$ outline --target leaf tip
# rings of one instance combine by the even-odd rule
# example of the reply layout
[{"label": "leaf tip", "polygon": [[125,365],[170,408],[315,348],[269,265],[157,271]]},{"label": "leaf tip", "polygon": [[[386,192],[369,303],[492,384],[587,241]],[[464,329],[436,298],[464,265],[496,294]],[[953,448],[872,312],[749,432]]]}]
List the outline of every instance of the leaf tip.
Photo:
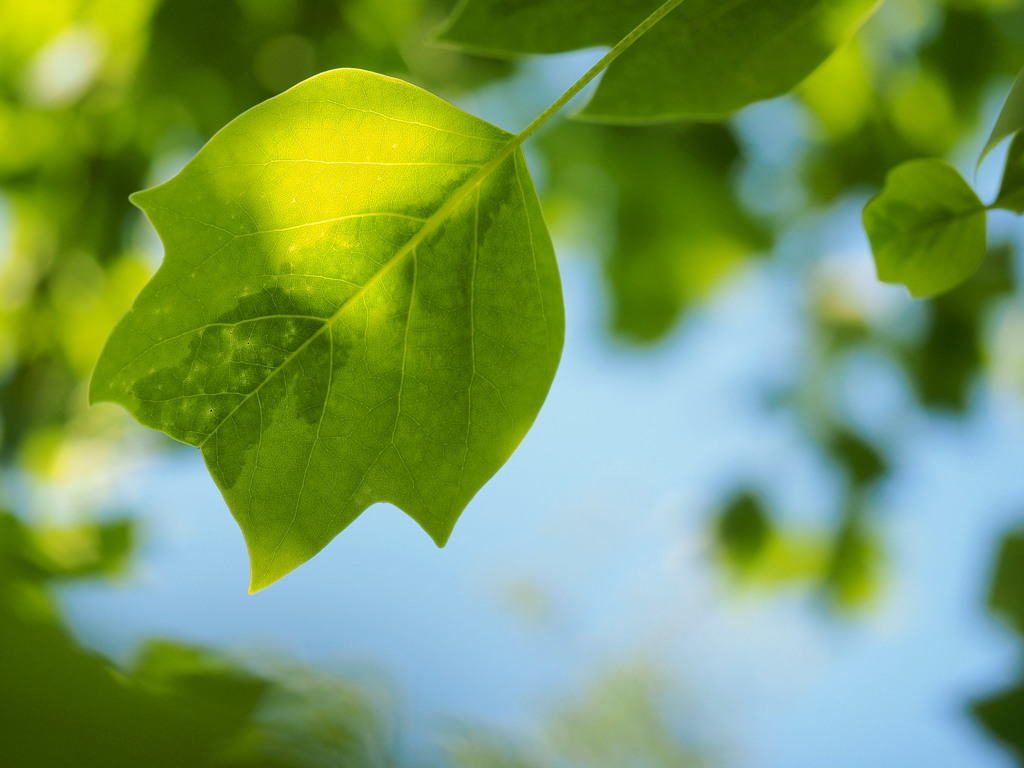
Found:
[{"label": "leaf tip", "polygon": [[94,371],[89,381],[87,395],[87,404],[91,407],[103,402],[109,402],[111,399],[109,392],[104,382],[99,379]]},{"label": "leaf tip", "polygon": [[432,521],[428,523],[418,519],[414,518],[420,525],[439,549],[443,549],[448,542],[453,531],[456,520],[449,520],[442,522],[436,522]]},{"label": "leaf tip", "polygon": [[155,188],[150,188],[142,190],[129,194],[128,200],[136,207],[144,212],[148,210],[148,202],[151,195]]},{"label": "leaf tip", "polygon": [[255,563],[252,563],[250,573],[250,579],[247,591],[249,595],[254,595],[262,591],[276,582],[286,574],[284,573],[272,574],[266,571],[260,572],[256,568]]},{"label": "leaf tip", "polygon": [[272,556],[268,559],[257,555],[247,540],[247,546],[249,550],[250,574],[248,589],[248,594],[253,595],[264,590],[281,579],[292,571],[301,563],[297,562],[283,567],[279,565],[275,567],[276,557]]}]

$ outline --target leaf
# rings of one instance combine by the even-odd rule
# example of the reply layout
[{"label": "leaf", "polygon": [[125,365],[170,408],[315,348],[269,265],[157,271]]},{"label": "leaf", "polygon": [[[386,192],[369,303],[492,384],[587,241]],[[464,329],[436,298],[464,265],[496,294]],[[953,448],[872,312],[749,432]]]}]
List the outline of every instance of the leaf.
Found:
[{"label": "leaf", "polygon": [[[615,182],[617,231],[605,267],[614,332],[635,343],[651,343],[662,340],[688,311],[700,305],[771,242],[767,230],[740,203],[731,172],[739,153],[731,135],[720,124],[639,131],[625,129],[609,132],[604,166]],[[651,195],[651,179],[658,179],[657,194]]]},{"label": "leaf", "polygon": [[1024,637],[1024,531],[1018,530],[1006,534],[1001,542],[989,590],[988,601],[989,608],[1020,635]]},{"label": "leaf", "polygon": [[166,260],[107,342],[92,381],[90,400],[119,402],[142,423],[199,448],[244,534],[252,566],[251,590],[260,590],[313,556],[373,502],[391,502],[405,511],[442,547],[466,504],[507,459],[530,427],[546,395],[560,356],[564,323],[555,256],[517,139],[412,85],[369,72],[337,69],[317,76],[247,111],[219,132],[174,179],[132,197],[148,215],[165,244]]},{"label": "leaf", "polygon": [[[626,123],[653,122],[685,118],[722,118],[753,102],[783,94],[803,80],[858,28],[880,3],[875,0],[685,0],[608,68],[594,96],[579,116],[593,121]],[[657,0],[562,0],[553,3],[534,0],[464,0],[438,37],[440,41],[474,52],[503,56],[532,53],[554,53],[596,46],[612,46],[661,3]]]},{"label": "leaf", "polygon": [[877,482],[889,472],[889,464],[885,457],[871,442],[847,427],[840,425],[830,429],[825,438],[825,447],[828,453],[844,470],[849,480],[855,487],[864,488]]},{"label": "leaf", "polygon": [[[732,182],[741,151],[729,127],[721,124],[665,125],[642,130],[601,127],[576,122],[562,125],[541,138],[546,161],[546,200],[551,210],[573,210],[573,220],[586,227],[584,236],[602,256],[611,330],[620,338],[636,345],[661,342],[689,313],[703,303],[771,244],[770,230],[745,209]],[[658,179],[656,194],[652,194],[651,179]],[[611,183],[594,183],[597,178]]]},{"label": "leaf", "polygon": [[889,172],[883,191],[870,201],[864,209],[863,220],[874,254],[879,280],[907,285],[914,297],[931,296],[950,289],[967,279],[979,266],[985,254],[986,240],[985,207],[967,184],[953,168],[944,162],[928,159],[905,162]]},{"label": "leaf", "polygon": [[993,206],[1024,215],[1024,134],[1018,133],[1011,142],[1008,151],[999,192]]},{"label": "leaf", "polygon": [[735,495],[718,515],[715,521],[715,539],[719,549],[729,565],[741,570],[750,568],[766,550],[773,535],[773,521],[761,498],[750,490],[743,490]]},{"label": "leaf", "polygon": [[1020,131],[1024,126],[1024,70],[1021,70],[1009,93],[988,140],[979,157],[978,166],[982,163],[987,155],[1006,138]]},{"label": "leaf", "polygon": [[972,702],[971,709],[973,716],[978,722],[995,740],[1014,753],[1018,765],[1024,762],[1024,731],[1021,727],[1021,723],[1024,719],[1024,681],[1018,681],[1013,686],[987,696],[982,699]]}]

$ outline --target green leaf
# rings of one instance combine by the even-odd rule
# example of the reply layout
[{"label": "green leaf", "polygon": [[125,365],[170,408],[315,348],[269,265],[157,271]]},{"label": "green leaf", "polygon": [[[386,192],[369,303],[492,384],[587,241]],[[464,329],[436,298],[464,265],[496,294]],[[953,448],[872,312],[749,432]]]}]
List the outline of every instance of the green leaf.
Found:
[{"label": "green leaf", "polygon": [[879,280],[906,285],[915,297],[931,296],[953,288],[968,278],[979,266],[985,254],[986,242],[985,207],[955,169],[939,160],[914,160],[899,165],[888,174],[884,188],[864,209],[863,220],[874,254]]},{"label": "green leaf", "polygon": [[518,446],[542,405],[559,361],[564,327],[559,277],[552,247],[517,139],[407,83],[360,70],[337,70],[316,76],[242,114],[216,135],[174,179],[132,197],[157,228],[166,248],[165,262],[111,335],[93,377],[90,400],[119,402],[142,423],[199,448],[245,536],[252,567],[251,590],[260,590],[310,558],[374,502],[391,502],[405,511],[442,547],[464,507]]},{"label": "green leaf", "polygon": [[989,153],[1006,138],[1016,133],[1024,127],[1024,70],[1021,70],[1010,91],[990,136],[984,148],[979,157],[978,164],[980,165]]},{"label": "green leaf", "polygon": [[1024,762],[1024,731],[1021,727],[1021,723],[1024,719],[1024,681],[1018,681],[1015,685],[971,703],[972,715],[992,737],[1014,753],[1018,765]]},{"label": "green leaf", "polygon": [[761,498],[748,490],[743,490],[734,496],[719,514],[715,523],[715,540],[722,554],[731,566],[744,570],[752,566],[765,551],[773,534],[773,521]]},{"label": "green leaf", "polygon": [[[581,117],[589,120],[624,123],[653,122],[685,118],[721,118],[753,102],[783,94],[804,79],[859,27],[878,5],[878,0],[732,0],[686,0],[610,66]],[[439,40],[474,52],[501,55],[562,52],[587,47],[613,45],[659,4],[659,0],[561,0],[547,3],[534,0],[464,0],[439,36]]]},{"label": "green leaf", "polygon": [[1003,175],[999,192],[993,206],[1011,211],[1020,214],[1024,214],[1024,134],[1018,133],[1011,142],[1007,154]]},{"label": "green leaf", "polygon": [[[686,313],[706,300],[757,253],[771,244],[769,233],[742,207],[730,173],[738,158],[738,149],[721,124],[638,131],[626,129],[608,132],[605,167],[614,181],[617,201],[616,210],[617,232],[605,265],[613,327],[617,333],[633,342],[650,343],[663,339]],[[658,179],[658,194],[651,195],[651,179]]]},{"label": "green leaf", "polygon": [[1024,531],[1017,530],[1006,534],[1001,542],[989,590],[988,603],[991,610],[1009,624],[1019,635],[1024,636]]}]

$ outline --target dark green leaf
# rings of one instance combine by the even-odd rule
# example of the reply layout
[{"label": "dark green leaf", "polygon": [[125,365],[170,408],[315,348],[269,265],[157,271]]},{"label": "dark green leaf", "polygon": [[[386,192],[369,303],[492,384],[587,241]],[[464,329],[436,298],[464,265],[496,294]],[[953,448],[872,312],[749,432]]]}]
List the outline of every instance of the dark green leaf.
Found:
[{"label": "dark green leaf", "polygon": [[1024,698],[1024,683],[1018,683],[1016,686],[973,703],[971,708],[975,717],[989,733],[1013,752],[1016,756],[1019,764],[1024,763]]},{"label": "dark green leaf", "polygon": [[337,70],[317,76],[243,114],[215,136],[176,178],[134,197],[161,234],[168,256],[110,338],[92,380],[91,401],[118,401],[142,423],[198,447],[246,537],[252,566],[252,590],[263,588],[311,557],[375,501],[401,506],[442,546],[469,500],[506,460],[530,427],[550,387],[562,345],[563,317],[557,266],[525,161],[511,136],[407,83],[360,70]]},{"label": "dark green leaf", "polygon": [[1024,214],[1024,134],[1018,133],[1011,142],[1008,151],[999,193],[993,207],[1002,208],[1020,214]]},{"label": "dark green leaf", "polygon": [[760,498],[751,492],[745,491],[734,497],[720,514],[716,523],[716,538],[719,546],[729,562],[740,567],[750,566],[764,550],[772,534],[772,521]]},{"label": "dark green leaf", "polygon": [[[608,137],[606,166],[615,183],[617,232],[606,265],[615,331],[633,342],[656,342],[675,327],[681,315],[703,301],[771,242],[767,231],[741,205],[730,174],[739,154],[732,138],[721,125],[707,125],[679,131],[677,126],[640,131],[621,129]],[[651,179],[658,179],[658,194],[651,195]]]},{"label": "dark green leaf", "polygon": [[827,436],[826,449],[843,467],[853,485],[859,487],[865,487],[877,481],[888,472],[888,464],[885,458],[872,444],[850,429],[839,426]]},{"label": "dark green leaf", "polygon": [[1002,541],[989,593],[989,605],[993,612],[1001,617],[1020,634],[1024,637],[1024,532],[1019,531],[1007,535]]},{"label": "dark green leaf", "polygon": [[874,254],[879,280],[905,284],[916,297],[930,296],[946,291],[964,281],[977,269],[985,254],[986,238],[985,207],[955,169],[939,160],[912,160],[897,167],[889,173],[883,191],[870,201],[864,211],[864,223]]},{"label": "dark green leaf", "polygon": [[996,147],[1001,141],[1024,128],[1024,69],[1019,74],[1009,93],[990,136],[979,158],[979,165],[990,151]]},{"label": "dark green leaf", "polygon": [[[721,118],[753,102],[786,93],[822,63],[835,48],[850,36],[878,5],[877,0],[738,0],[725,4],[716,0],[686,0],[611,65],[581,118],[610,122],[651,122],[685,118]],[[561,0],[547,3],[534,0],[465,0],[441,34],[439,39],[471,51],[501,55],[562,52],[590,46],[612,46],[661,4],[661,0]]]}]

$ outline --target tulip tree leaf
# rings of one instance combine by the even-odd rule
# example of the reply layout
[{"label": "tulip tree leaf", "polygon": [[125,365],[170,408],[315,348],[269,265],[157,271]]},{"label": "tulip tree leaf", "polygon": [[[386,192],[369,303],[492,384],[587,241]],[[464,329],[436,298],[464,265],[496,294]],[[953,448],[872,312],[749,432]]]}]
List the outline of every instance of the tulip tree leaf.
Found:
[{"label": "tulip tree leaf", "polygon": [[940,160],[910,160],[889,172],[884,189],[864,209],[864,224],[874,254],[879,280],[905,284],[916,297],[930,296],[949,290],[967,279],[980,265],[986,251],[986,208],[955,169]]},{"label": "tulip tree leaf", "polygon": [[[610,66],[581,118],[605,122],[652,122],[685,118],[721,118],[753,102],[783,94],[804,79],[859,27],[879,3],[873,0],[685,0]],[[438,40],[475,52],[502,55],[561,52],[587,47],[613,45],[660,4],[661,0],[561,0],[552,3],[533,0],[464,0],[441,33]]]},{"label": "tulip tree leaf", "polygon": [[199,448],[245,537],[252,566],[251,590],[261,589],[312,557],[371,504],[388,501],[406,511],[442,547],[468,501],[508,458],[535,419],[552,381],[563,342],[563,311],[556,262],[535,192],[516,138],[412,85],[369,72],[337,69],[317,76],[245,112],[220,131],[174,179],[133,196],[165,243],[166,260],[107,341],[91,383],[90,400],[118,402],[142,423]]}]

